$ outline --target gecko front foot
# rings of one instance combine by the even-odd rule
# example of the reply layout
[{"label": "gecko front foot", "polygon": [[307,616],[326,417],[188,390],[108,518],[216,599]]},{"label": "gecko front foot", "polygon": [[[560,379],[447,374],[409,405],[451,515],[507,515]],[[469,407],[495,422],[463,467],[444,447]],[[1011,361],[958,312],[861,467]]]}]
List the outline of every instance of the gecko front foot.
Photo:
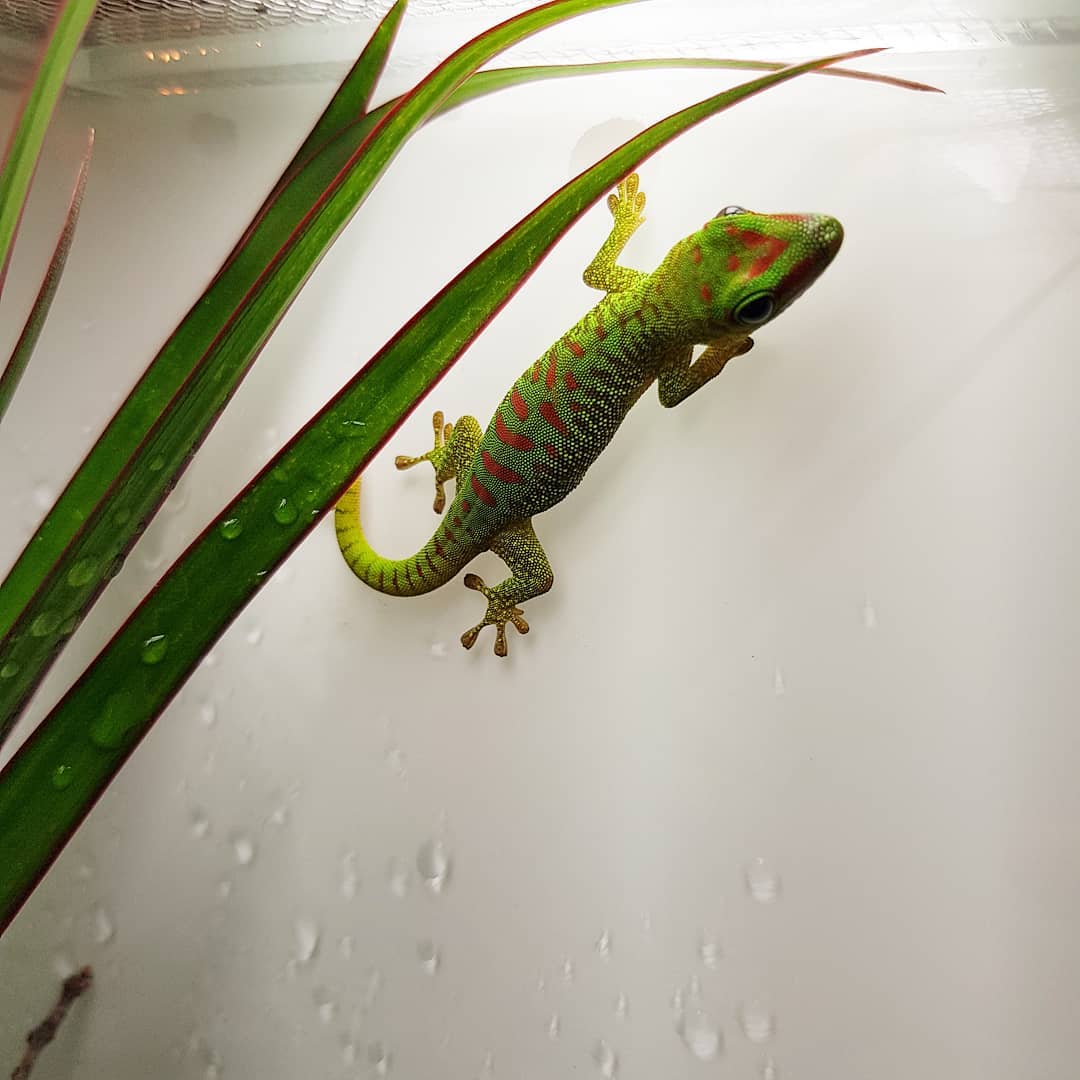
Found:
[{"label": "gecko front foot", "polygon": [[607,204],[618,228],[625,229],[626,238],[635,231],[644,220],[643,212],[646,200],[645,193],[639,190],[639,178],[637,173],[631,173],[617,185],[616,192],[608,195]]},{"label": "gecko front foot", "polygon": [[434,512],[438,514],[443,512],[446,500],[444,484],[447,478],[442,475],[442,468],[447,451],[444,439],[448,442],[452,433],[452,425],[444,423],[444,415],[440,410],[433,414],[434,448],[421,456],[415,457],[400,455],[395,458],[395,466],[400,470],[408,469],[424,461],[430,461],[434,467],[436,472],[435,481],[436,492],[433,505]]},{"label": "gecko front foot", "polygon": [[493,625],[497,628],[494,648],[495,655],[505,657],[508,653],[505,627],[508,622],[513,624],[520,634],[529,633],[529,626],[523,615],[521,609],[504,600],[499,594],[498,587],[494,589],[488,588],[480,577],[473,573],[465,574],[464,584],[468,588],[482,593],[488,599],[488,607],[483,621],[463,634],[461,638],[462,645],[467,649],[471,649],[475,643],[481,630],[486,626]]}]

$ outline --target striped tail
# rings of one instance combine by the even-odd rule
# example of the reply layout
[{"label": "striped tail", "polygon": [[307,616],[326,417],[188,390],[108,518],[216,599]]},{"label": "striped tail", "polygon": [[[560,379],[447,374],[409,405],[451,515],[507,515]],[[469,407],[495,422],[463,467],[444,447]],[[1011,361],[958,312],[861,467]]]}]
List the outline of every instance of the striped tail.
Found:
[{"label": "striped tail", "polygon": [[346,564],[361,581],[380,592],[396,596],[414,596],[430,592],[451,580],[479,551],[473,547],[439,542],[439,531],[414,557],[403,559],[387,559],[375,552],[364,536],[359,515],[360,479],[340,498],[335,510],[335,527],[338,543]]}]

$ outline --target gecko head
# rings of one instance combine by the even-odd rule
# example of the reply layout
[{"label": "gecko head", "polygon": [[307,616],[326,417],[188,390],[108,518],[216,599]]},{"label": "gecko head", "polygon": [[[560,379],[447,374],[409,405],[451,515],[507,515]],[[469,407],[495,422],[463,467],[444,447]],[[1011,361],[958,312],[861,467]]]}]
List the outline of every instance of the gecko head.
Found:
[{"label": "gecko head", "polygon": [[737,334],[746,335],[779,315],[817,279],[838,252],[844,233],[838,220],[823,214],[761,214],[736,206],[727,206],[695,234],[678,244],[668,257],[675,277],[682,283],[685,303],[703,321],[705,334],[715,337]]}]

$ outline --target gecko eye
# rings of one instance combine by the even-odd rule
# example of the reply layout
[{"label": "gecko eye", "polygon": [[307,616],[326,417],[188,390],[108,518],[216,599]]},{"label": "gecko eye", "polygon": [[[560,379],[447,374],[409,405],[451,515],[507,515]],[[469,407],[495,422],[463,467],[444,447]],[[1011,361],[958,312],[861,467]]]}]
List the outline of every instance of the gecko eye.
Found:
[{"label": "gecko eye", "polygon": [[716,217],[737,215],[747,213],[746,209],[737,205],[728,205],[721,210],[716,216]]},{"label": "gecko eye", "polygon": [[735,308],[734,315],[735,322],[745,325],[759,325],[767,321],[772,315],[774,308],[774,299],[769,293],[760,293],[744,301]]}]

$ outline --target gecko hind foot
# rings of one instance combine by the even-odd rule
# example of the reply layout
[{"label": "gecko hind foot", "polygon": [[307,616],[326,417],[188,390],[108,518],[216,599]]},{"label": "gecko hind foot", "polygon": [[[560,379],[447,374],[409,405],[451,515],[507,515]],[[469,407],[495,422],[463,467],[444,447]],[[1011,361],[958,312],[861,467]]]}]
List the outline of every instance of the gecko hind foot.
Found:
[{"label": "gecko hind foot", "polygon": [[528,634],[529,627],[521,609],[502,600],[495,589],[488,588],[478,575],[470,573],[465,575],[464,584],[468,588],[482,593],[488,599],[488,607],[483,621],[465,632],[461,637],[461,643],[467,649],[471,650],[484,626],[494,625],[496,629],[494,652],[498,657],[506,657],[508,653],[505,626],[510,622],[520,634]]},{"label": "gecko hind foot", "polygon": [[435,485],[436,491],[432,509],[437,514],[441,514],[445,508],[446,500],[444,483],[454,474],[446,474],[444,467],[448,451],[448,445],[453,429],[452,424],[444,424],[444,414],[440,411],[436,411],[433,416],[434,444],[433,449],[422,455],[415,457],[400,455],[395,458],[395,466],[400,470],[404,470],[426,461],[430,461],[435,470]]}]

